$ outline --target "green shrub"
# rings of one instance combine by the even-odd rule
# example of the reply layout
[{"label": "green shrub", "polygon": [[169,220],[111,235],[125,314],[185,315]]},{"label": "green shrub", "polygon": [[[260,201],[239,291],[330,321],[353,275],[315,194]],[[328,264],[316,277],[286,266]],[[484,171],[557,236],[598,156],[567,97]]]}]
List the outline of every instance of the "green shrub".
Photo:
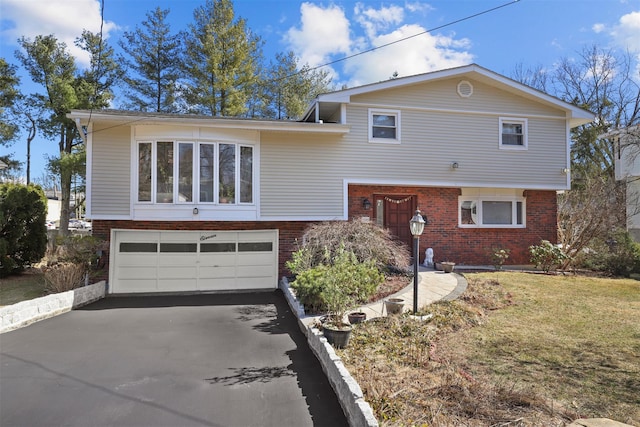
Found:
[{"label": "green shrub", "polygon": [[563,262],[569,258],[562,250],[562,249],[546,240],[542,240],[540,245],[533,245],[529,247],[531,257],[530,260],[537,268],[541,268],[546,273],[560,266]]},{"label": "green shrub", "polygon": [[346,250],[341,245],[333,256],[327,249],[324,258],[325,262],[312,268],[300,271],[291,286],[295,291],[298,299],[309,311],[328,311],[337,323],[343,317],[347,309],[365,301],[377,291],[379,285],[384,281],[384,275],[380,273],[373,261],[360,262],[354,253]]},{"label": "green shrub", "polygon": [[40,187],[33,185],[26,185],[10,183],[2,183],[0,187],[0,278],[22,271],[27,266],[41,260],[45,253],[47,242],[47,233],[45,224],[47,209],[47,199]]},{"label": "green shrub", "polygon": [[374,224],[356,220],[351,221],[332,221],[312,225],[305,231],[301,248],[303,252],[294,253],[292,261],[288,262],[287,267],[294,275],[320,265],[326,263],[326,251],[333,258],[341,248],[354,254],[359,262],[373,262],[381,272],[387,269],[405,271],[410,263],[410,258],[408,248],[390,234],[388,230]]},{"label": "green shrub", "polygon": [[580,254],[577,258],[575,266],[601,272],[615,276],[629,277],[631,274],[640,273],[640,244],[633,241],[629,234],[626,230],[616,230],[605,240],[597,239],[591,242],[589,249]]}]

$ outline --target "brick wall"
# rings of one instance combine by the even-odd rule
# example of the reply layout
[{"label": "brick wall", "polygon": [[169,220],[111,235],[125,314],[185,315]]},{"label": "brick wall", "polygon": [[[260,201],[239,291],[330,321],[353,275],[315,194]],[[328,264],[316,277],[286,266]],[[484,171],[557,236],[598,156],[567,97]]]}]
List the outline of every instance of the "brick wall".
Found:
[{"label": "brick wall", "polygon": [[[373,203],[374,194],[417,195],[418,206],[427,217],[428,223],[420,240],[420,262],[423,262],[425,248],[433,247],[436,262],[448,260],[467,265],[491,265],[490,250],[498,247],[508,249],[512,252],[506,264],[529,264],[528,246],[538,244],[543,238],[552,242],[557,241],[556,220],[556,193],[552,191],[525,191],[527,216],[525,229],[458,228],[458,197],[461,191],[457,188],[435,188],[349,185],[349,219],[369,217],[373,220],[375,206],[365,210],[362,203],[366,197]],[[305,229],[311,223],[299,221],[247,222],[233,221],[227,222],[205,221],[145,221],[93,220],[93,235],[109,241],[111,229],[171,230],[256,230],[279,229],[279,277],[289,274],[284,264],[290,259]],[[103,275],[96,279],[107,279],[109,256],[108,252],[103,254],[101,261],[105,269]]]},{"label": "brick wall", "polygon": [[369,217],[373,220],[375,207],[365,210],[362,203],[366,197],[373,203],[375,194],[410,195],[417,195],[418,201],[417,205],[423,215],[427,215],[428,223],[420,240],[420,262],[424,261],[424,251],[429,247],[433,248],[435,262],[448,260],[467,265],[491,265],[490,250],[497,247],[511,250],[507,264],[529,264],[528,246],[539,243],[542,238],[556,243],[557,237],[556,219],[557,201],[555,191],[533,191],[529,190],[525,191],[527,216],[525,229],[483,228],[458,228],[458,197],[461,193],[458,188],[440,188],[349,185],[349,213],[351,219]]}]

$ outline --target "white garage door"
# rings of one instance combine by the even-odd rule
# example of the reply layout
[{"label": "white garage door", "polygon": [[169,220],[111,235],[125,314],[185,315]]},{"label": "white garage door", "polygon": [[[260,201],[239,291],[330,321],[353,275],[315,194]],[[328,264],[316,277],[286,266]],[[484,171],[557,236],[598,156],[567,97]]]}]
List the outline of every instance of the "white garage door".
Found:
[{"label": "white garage door", "polygon": [[277,230],[255,231],[151,231],[117,230],[112,237],[113,243],[111,265],[111,293],[172,292],[212,291],[227,290],[260,289],[273,289],[277,287],[278,250],[277,246],[278,238]]}]

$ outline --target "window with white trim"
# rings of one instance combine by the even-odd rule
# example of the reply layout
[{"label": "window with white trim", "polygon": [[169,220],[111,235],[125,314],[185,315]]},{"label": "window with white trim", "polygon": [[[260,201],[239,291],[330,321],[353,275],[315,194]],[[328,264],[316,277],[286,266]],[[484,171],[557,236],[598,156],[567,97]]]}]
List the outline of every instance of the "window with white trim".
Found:
[{"label": "window with white trim", "polygon": [[394,110],[383,110],[369,109],[369,142],[396,143],[400,143],[400,111]]},{"label": "window with white trim", "polygon": [[252,204],[254,199],[253,188],[253,146],[229,143],[168,141],[142,141],[137,143],[137,201],[141,203],[168,204],[195,203],[228,204]]},{"label": "window with white trim", "polygon": [[527,119],[521,118],[499,118],[499,147],[502,149],[508,149],[523,150],[527,149],[528,143],[527,131],[528,126]]},{"label": "window with white trim", "polygon": [[505,197],[501,196],[487,197],[459,196],[459,226],[462,227],[478,228],[482,227],[489,228],[525,228],[525,219],[526,215],[525,206],[525,198],[521,197]]}]

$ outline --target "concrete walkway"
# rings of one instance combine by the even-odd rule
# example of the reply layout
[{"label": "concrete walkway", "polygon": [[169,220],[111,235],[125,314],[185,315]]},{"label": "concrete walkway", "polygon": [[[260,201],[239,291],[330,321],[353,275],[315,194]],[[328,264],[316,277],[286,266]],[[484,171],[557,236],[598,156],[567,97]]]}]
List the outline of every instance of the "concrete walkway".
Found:
[{"label": "concrete walkway", "polygon": [[[467,286],[465,278],[455,273],[446,273],[421,266],[419,267],[418,298],[418,309],[437,301],[442,300],[453,300],[463,293]],[[384,301],[390,298],[401,298],[404,302],[403,311],[413,311],[413,280],[409,285],[396,293],[376,302],[363,306],[356,307],[348,312],[362,312],[366,313],[368,319],[386,316],[386,311]],[[304,325],[310,326],[317,321],[322,316],[307,316],[300,319]]]},{"label": "concrete walkway", "polygon": [[[418,277],[418,310],[427,305],[440,300],[453,300],[463,293],[467,286],[466,280],[461,276],[457,274],[446,273],[420,266]],[[374,303],[364,306],[352,311],[361,311],[367,313],[367,319],[386,316],[386,313],[384,301],[390,298],[401,298],[404,302],[403,311],[413,311],[413,280],[409,285],[398,292]]]}]

